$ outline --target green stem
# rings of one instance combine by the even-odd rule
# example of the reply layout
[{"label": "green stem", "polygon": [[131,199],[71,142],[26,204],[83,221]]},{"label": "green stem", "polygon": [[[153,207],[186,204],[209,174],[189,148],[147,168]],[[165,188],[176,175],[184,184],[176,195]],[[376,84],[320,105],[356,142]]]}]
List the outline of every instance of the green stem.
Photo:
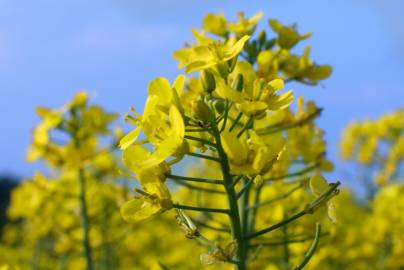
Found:
[{"label": "green stem", "polygon": [[216,146],[215,144],[207,140],[200,138],[188,135],[185,135],[184,137],[185,139],[197,141],[204,144],[211,146],[214,146],[212,147]]},{"label": "green stem", "polygon": [[234,188],[239,182],[243,177],[244,176],[240,175],[236,177],[233,182],[231,186],[232,187]]},{"label": "green stem", "polygon": [[214,231],[230,233],[230,230],[225,228],[213,226],[209,224],[208,224],[205,222],[195,219],[193,220],[195,223],[195,224],[205,228],[210,229]]},{"label": "green stem", "polygon": [[229,103],[228,99],[226,99],[225,104],[224,120],[223,124],[221,128],[220,132],[223,132],[225,129],[227,124],[228,118],[228,113],[230,109],[232,104],[229,107]]},{"label": "green stem", "polygon": [[321,108],[317,108],[316,111],[302,119],[296,122],[292,123],[280,123],[274,124],[265,128],[257,130],[256,133],[259,135],[266,135],[285,131],[286,130],[304,125],[310,122],[315,118],[320,115],[320,114],[322,110]]},{"label": "green stem", "polygon": [[214,161],[219,162],[221,161],[216,157],[214,157],[210,156],[197,153],[194,153],[190,152],[188,153],[187,154],[187,155],[200,158]]},{"label": "green stem", "polygon": [[87,270],[92,270],[94,269],[93,264],[92,255],[89,236],[89,229],[90,231],[87,206],[86,197],[86,182],[83,169],[81,167],[79,170],[80,193],[79,198],[80,198],[81,212],[81,219],[83,230],[84,235],[83,240],[83,245],[85,257],[87,265]]},{"label": "green stem", "polygon": [[221,142],[220,133],[216,124],[213,119],[211,120],[212,126],[212,133],[215,139],[218,156],[221,161],[221,168],[225,186],[230,213],[229,218],[230,218],[232,238],[237,242],[237,259],[236,270],[246,270],[246,256],[243,234],[241,225],[239,212],[236,194],[233,184],[233,178],[230,172],[230,168],[229,163]]},{"label": "green stem", "polygon": [[318,168],[319,164],[318,162],[317,162],[312,165],[310,165],[298,171],[282,175],[278,176],[276,176],[269,178],[263,180],[266,181],[273,181],[285,179],[290,178],[292,178],[303,175],[312,171],[317,168]]},{"label": "green stem", "polygon": [[209,132],[210,130],[211,129],[203,128],[193,128],[191,129],[186,129],[185,132]]},{"label": "green stem", "polygon": [[287,224],[307,214],[306,210],[302,210],[296,214],[282,221],[267,228],[248,235],[244,238],[249,239],[254,238],[264,234],[272,231],[286,225]]},{"label": "green stem", "polygon": [[312,214],[322,203],[328,200],[337,192],[338,192],[337,188],[340,184],[340,182],[336,182],[338,183],[331,184],[329,189],[302,210],[299,212],[287,218],[280,222],[269,227],[245,236],[245,239],[249,239],[254,238],[272,231],[281,227],[303,216],[308,214]]},{"label": "green stem", "polygon": [[247,130],[251,128],[254,120],[252,117],[250,117],[247,122],[244,126],[240,131],[237,136],[238,138],[242,136],[243,133]]},{"label": "green stem", "polygon": [[[248,209],[250,197],[251,183],[253,182],[252,178],[250,181],[246,176],[243,180],[243,189],[236,195],[241,196],[242,196],[241,207],[241,217],[242,223],[243,235],[247,235],[250,231],[251,230],[249,222],[250,213],[249,213]],[[243,242],[244,246],[243,249],[245,254],[244,255],[245,258],[248,258],[249,240],[244,240]]]},{"label": "green stem", "polygon": [[321,230],[321,226],[318,222],[316,225],[316,230],[314,239],[311,246],[305,255],[302,261],[299,265],[295,267],[295,270],[299,270],[303,269],[310,260],[314,253],[318,245],[320,237]]},{"label": "green stem", "polygon": [[[288,238],[288,226],[286,225],[282,227],[282,231],[284,243],[283,245],[284,253],[284,261],[285,269],[288,270],[289,268],[289,258],[290,254],[288,244],[289,239]],[[284,217],[285,219],[287,218],[287,214],[285,213]]]},{"label": "green stem", "polygon": [[186,182],[174,179],[173,179],[177,184],[185,187],[191,190],[203,191],[204,192],[212,193],[225,195],[226,193],[224,191],[208,188],[198,186],[190,184]]},{"label": "green stem", "polygon": [[[255,227],[256,219],[258,211],[258,207],[252,207],[248,206],[246,210],[248,211],[251,209],[252,209],[250,227],[250,232],[251,232],[255,231]],[[254,205],[258,205],[259,204],[261,192],[263,188],[263,185],[260,185],[260,186],[256,188],[255,193],[254,201]]]},{"label": "green stem", "polygon": [[232,131],[236,126],[239,122],[241,118],[243,115],[243,114],[244,113],[240,112],[235,119],[232,124],[229,130],[230,131]]},{"label": "green stem", "polygon": [[254,205],[248,208],[251,209],[255,209],[265,205],[271,204],[272,203],[286,198],[293,194],[296,191],[303,187],[301,184],[291,189],[285,193],[275,197],[271,199],[265,200],[261,202],[258,201],[260,200],[256,200]]},{"label": "green stem", "polygon": [[[301,243],[306,242],[313,239],[313,237],[311,236],[308,236],[299,238],[292,239],[288,239],[288,241],[274,241],[258,242],[251,244],[250,243],[250,247],[264,246],[278,246],[286,244],[284,243],[290,244]],[[326,232],[327,233],[321,233],[320,236],[326,236],[330,234]]]},{"label": "green stem", "polygon": [[180,204],[176,203],[177,204],[173,204],[173,207],[179,209],[195,211],[202,212],[220,213],[226,214],[230,214],[229,210],[228,209],[212,208],[200,207],[185,205]]},{"label": "green stem", "polygon": [[254,180],[246,180],[248,181],[244,181],[242,189],[237,193],[236,198],[238,199],[242,196],[243,196],[244,193],[249,192],[250,186],[252,185],[253,181]]},{"label": "green stem", "polygon": [[218,180],[199,178],[190,177],[174,175],[170,174],[168,174],[167,173],[166,178],[178,180],[188,181],[193,182],[206,183],[218,185],[223,185],[223,181],[222,180]]}]

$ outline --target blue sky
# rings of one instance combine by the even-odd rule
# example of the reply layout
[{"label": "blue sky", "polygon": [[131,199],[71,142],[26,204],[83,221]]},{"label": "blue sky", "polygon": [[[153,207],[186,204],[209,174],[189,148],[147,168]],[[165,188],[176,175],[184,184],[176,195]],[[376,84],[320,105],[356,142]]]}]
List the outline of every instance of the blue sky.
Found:
[{"label": "blue sky", "polygon": [[[404,2],[399,0],[344,0],[324,1],[318,0],[220,1],[106,0],[88,0],[84,1],[64,0],[38,0],[34,1],[12,0],[0,0],[0,117],[2,126],[0,134],[0,173],[11,173],[21,176],[29,176],[38,167],[25,163],[24,154],[30,139],[30,130],[38,121],[33,109],[38,105],[57,107],[69,100],[75,91],[82,89],[88,90],[93,101],[103,105],[109,110],[124,113],[132,106],[142,109],[148,81],[156,76],[165,76],[171,79],[180,72],[171,56],[173,51],[191,39],[190,28],[201,25],[201,20],[207,12],[223,12],[233,19],[239,10],[249,15],[261,10],[265,12],[265,18],[276,18],[287,24],[297,22],[301,31],[312,31],[315,35],[306,43],[312,45],[312,56],[318,63],[330,63],[334,68],[334,75],[317,88],[310,88],[300,85],[292,85],[297,93],[303,93],[326,109],[318,124],[326,130],[330,157],[334,161],[338,161],[337,144],[342,128],[351,120],[374,117],[404,106],[404,18],[401,13],[404,8]],[[337,169],[333,177],[343,176],[343,163],[337,162]],[[268,27],[263,19],[261,26]]]}]

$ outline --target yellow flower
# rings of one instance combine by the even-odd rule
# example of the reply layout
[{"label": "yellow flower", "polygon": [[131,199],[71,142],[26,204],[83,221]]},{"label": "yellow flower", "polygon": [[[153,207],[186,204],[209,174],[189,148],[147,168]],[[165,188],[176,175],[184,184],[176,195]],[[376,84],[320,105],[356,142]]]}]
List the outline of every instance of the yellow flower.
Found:
[{"label": "yellow flower", "polygon": [[136,177],[142,185],[152,182],[165,182],[165,176],[170,170],[166,162],[164,161],[153,166],[146,167],[142,166],[142,161],[151,157],[152,153],[144,147],[137,145],[133,145],[124,150],[122,159],[126,167],[135,173],[136,173]]},{"label": "yellow flower", "polygon": [[169,192],[167,187],[162,183],[158,182],[154,182],[145,184],[144,189],[144,193],[142,196],[136,197],[124,203],[121,208],[121,214],[124,220],[131,223],[140,221],[163,212],[172,208],[171,196]]},{"label": "yellow flower", "polygon": [[304,40],[310,37],[312,33],[308,33],[301,35],[296,31],[296,27],[294,26],[286,26],[282,25],[279,21],[272,19],[270,21],[269,19],[269,24],[273,31],[277,33],[278,35],[277,42],[280,47],[288,50],[295,46],[299,41]]},{"label": "yellow flower", "polygon": [[[237,138],[237,133],[233,131],[231,132],[226,130],[221,133],[221,141],[225,152],[229,160],[232,173],[252,176],[263,175],[270,170],[273,164],[277,159],[283,148],[283,144],[280,142],[272,147],[268,144],[264,144],[265,140],[257,135],[254,131],[249,131],[250,138],[248,141],[242,137],[243,138]],[[258,178],[257,181],[261,181]]]},{"label": "yellow flower", "polygon": [[238,55],[242,50],[245,44],[250,37],[248,36],[244,36],[237,41],[231,39],[224,44],[219,42],[213,42],[207,45],[202,45],[193,47],[185,52],[180,50],[178,53],[178,51],[174,54],[174,58],[178,59],[183,62],[181,64],[186,66],[185,71],[188,73],[202,70],[215,67],[225,63],[230,60],[238,56]]},{"label": "yellow flower", "polygon": [[[180,99],[184,85],[185,80],[185,76],[179,75],[171,86],[168,80],[162,77],[152,80],[149,84],[148,90],[149,94],[145,107],[144,112],[142,116],[138,115],[134,117],[129,116],[128,121],[137,126],[136,128],[123,137],[120,142],[120,148],[124,150],[131,145],[135,143],[139,136],[141,131],[145,133],[147,140],[152,143],[158,143],[164,135],[163,133],[169,128],[169,126],[166,119],[171,110],[182,110],[182,107]],[[177,116],[175,120],[181,125],[180,121]],[[175,116],[179,115],[174,111]],[[171,107],[177,107],[172,109]]]},{"label": "yellow flower", "polygon": [[228,26],[229,30],[233,32],[239,37],[246,35],[252,35],[255,29],[258,22],[262,17],[263,16],[263,12],[259,12],[251,17],[249,18],[245,18],[243,12],[239,12],[241,13],[238,13],[238,22],[233,23],[229,23]]},{"label": "yellow flower", "polygon": [[276,95],[277,91],[283,88],[284,84],[283,80],[279,79],[272,80],[268,83],[261,79],[258,79],[253,82],[252,86],[245,85],[242,93],[232,88],[219,78],[217,81],[217,87],[215,91],[220,97],[231,100],[237,104],[237,108],[246,115],[251,116],[262,117],[264,112],[271,109],[272,111],[285,109],[289,106],[293,99],[293,91],[290,90],[280,95]]},{"label": "yellow flower", "polygon": [[[310,178],[309,185],[311,190],[316,197],[318,197],[325,193],[330,187],[324,177],[320,175],[315,175]],[[326,200],[328,218],[329,218],[331,222],[335,223],[337,221],[335,205],[332,201],[328,200],[327,202]]]}]

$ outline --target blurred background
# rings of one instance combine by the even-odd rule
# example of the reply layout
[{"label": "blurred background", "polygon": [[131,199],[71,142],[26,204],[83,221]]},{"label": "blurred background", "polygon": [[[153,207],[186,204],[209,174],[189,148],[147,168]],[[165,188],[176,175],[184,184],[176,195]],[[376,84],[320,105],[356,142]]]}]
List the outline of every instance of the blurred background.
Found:
[{"label": "blurred background", "polygon": [[325,130],[329,148],[329,156],[336,165],[336,171],[329,177],[342,180],[344,184],[350,184],[338,155],[338,143],[342,130],[350,121],[376,117],[404,106],[404,94],[402,88],[404,81],[404,18],[402,14],[404,2],[399,0],[350,0],[328,1],[315,0],[223,1],[92,0],[82,1],[61,0],[57,1],[47,0],[28,1],[18,0],[0,0],[0,115],[1,125],[0,140],[0,174],[20,178],[31,175],[39,165],[26,164],[24,157],[30,138],[30,130],[39,120],[34,113],[35,107],[39,105],[58,107],[73,96],[74,92],[83,89],[89,90],[91,100],[123,115],[132,105],[142,112],[148,81],[157,76],[163,76],[173,79],[179,72],[171,53],[192,39],[190,28],[201,26],[201,21],[206,12],[223,12],[230,18],[235,18],[238,11],[244,11],[248,17],[261,10],[265,12],[265,18],[259,25],[268,29],[267,18],[276,18],[286,24],[298,23],[300,32],[312,31],[314,35],[306,44],[312,46],[312,57],[321,64],[332,64],[334,71],[332,77],[315,88],[301,85],[291,85],[296,91],[315,101],[325,109],[318,123]]}]

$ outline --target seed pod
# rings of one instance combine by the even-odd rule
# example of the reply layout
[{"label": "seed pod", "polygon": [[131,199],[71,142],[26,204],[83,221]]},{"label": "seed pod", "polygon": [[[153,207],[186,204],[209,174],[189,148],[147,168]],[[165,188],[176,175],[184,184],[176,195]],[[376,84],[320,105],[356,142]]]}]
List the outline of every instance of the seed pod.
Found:
[{"label": "seed pod", "polygon": [[217,69],[219,73],[222,78],[227,78],[229,73],[229,61],[231,61],[230,59],[228,62],[220,63],[217,65]]},{"label": "seed pod", "polygon": [[240,73],[239,73],[234,80],[232,84],[232,88],[236,90],[241,92],[243,88],[244,81],[243,79],[243,75]]},{"label": "seed pod", "polygon": [[215,79],[213,75],[213,74],[206,70],[203,70],[201,73],[201,77],[200,77],[203,89],[207,92],[210,93],[214,91],[216,87]]},{"label": "seed pod", "polygon": [[235,56],[234,58],[228,61],[229,68],[229,72],[232,72],[234,69],[237,63],[238,57],[239,56]]}]

